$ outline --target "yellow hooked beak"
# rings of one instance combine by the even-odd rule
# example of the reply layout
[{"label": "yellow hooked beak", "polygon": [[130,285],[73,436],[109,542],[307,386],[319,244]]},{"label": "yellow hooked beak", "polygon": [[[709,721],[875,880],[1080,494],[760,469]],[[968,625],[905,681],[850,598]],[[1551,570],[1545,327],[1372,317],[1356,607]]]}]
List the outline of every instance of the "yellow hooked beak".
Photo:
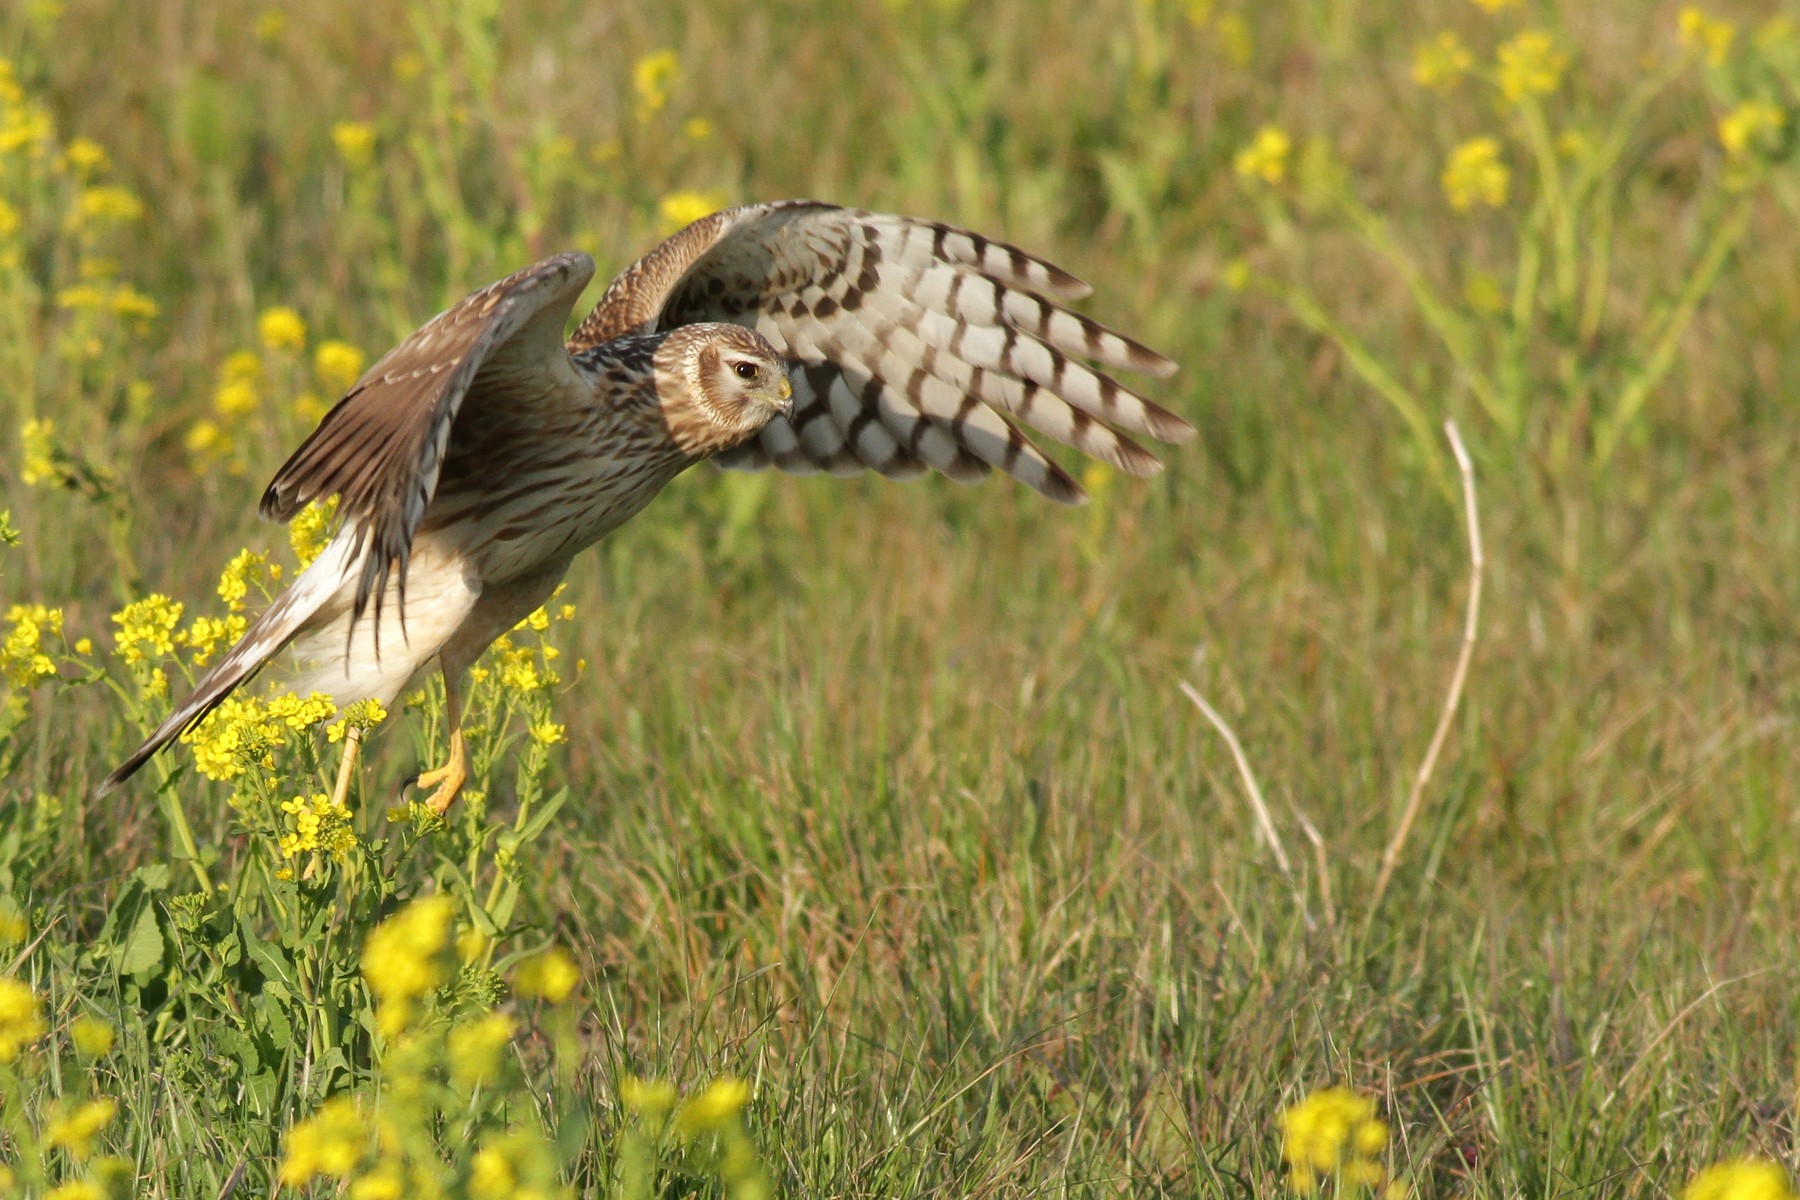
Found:
[{"label": "yellow hooked beak", "polygon": [[776,391],[778,402],[775,406],[784,416],[792,412],[792,387],[789,379],[784,376],[780,378],[778,387]]}]

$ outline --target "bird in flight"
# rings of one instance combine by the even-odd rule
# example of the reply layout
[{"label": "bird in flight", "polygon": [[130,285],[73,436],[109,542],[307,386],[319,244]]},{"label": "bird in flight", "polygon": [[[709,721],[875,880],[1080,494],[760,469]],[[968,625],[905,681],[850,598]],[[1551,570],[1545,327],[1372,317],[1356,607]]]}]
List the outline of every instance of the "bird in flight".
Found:
[{"label": "bird in flight", "polygon": [[[1021,432],[1021,424],[1136,476],[1161,467],[1130,435],[1180,443],[1194,428],[1103,373],[1120,367],[1166,378],[1173,361],[1061,305],[1090,293],[1079,279],[1008,244],[933,222],[795,199],[721,210],[681,230],[619,275],[566,342],[565,322],[596,268],[584,253],[557,254],[478,291],[438,315],[373,365],[278,471],[260,502],[263,515],[287,522],[311,502],[337,496],[340,525],[332,540],[100,789],[116,787],[285,649],[284,682],[300,695],[322,691],[341,706],[372,697],[387,706],[435,658],[446,682],[448,761],[414,780],[441,815],[468,779],[461,725],[461,679],[483,650],[549,598],[573,556],[634,516],[678,473],[706,458],[730,468],[916,477],[930,470],[971,482],[998,468],[1056,502],[1081,502],[1083,489]],[[337,778],[336,800],[347,795],[360,743],[353,730]]]}]

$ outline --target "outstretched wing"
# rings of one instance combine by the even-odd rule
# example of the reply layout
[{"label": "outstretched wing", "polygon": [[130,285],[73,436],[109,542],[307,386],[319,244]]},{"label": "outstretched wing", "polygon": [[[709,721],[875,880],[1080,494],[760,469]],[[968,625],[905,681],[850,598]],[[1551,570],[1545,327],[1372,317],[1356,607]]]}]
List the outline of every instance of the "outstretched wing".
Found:
[{"label": "outstretched wing", "polygon": [[727,209],[686,227],[617,277],[570,343],[576,352],[632,332],[647,332],[707,319],[752,326],[790,359],[795,406],[791,416],[770,422],[758,439],[719,458],[723,466],[853,474],[869,467],[887,476],[913,477],[932,467],[960,480],[975,480],[997,466],[1052,499],[1075,503],[1085,498],[1080,486],[1020,433],[1019,422],[1134,475],[1153,475],[1161,465],[1131,434],[1177,443],[1195,432],[1186,421],[1120,385],[1099,368],[1128,368],[1164,378],[1177,368],[1171,360],[1056,303],[1086,296],[1091,289],[1070,274],[1009,245],[942,224],[797,200]]},{"label": "outstretched wing", "polygon": [[375,551],[363,558],[353,612],[359,619],[374,596],[378,611],[390,574],[398,566],[402,601],[412,539],[435,489],[457,415],[463,406],[515,393],[536,394],[579,381],[561,336],[575,300],[594,273],[594,262],[583,253],[564,253],[542,261],[474,293],[437,316],[374,364],[279,470],[261,500],[262,514],[288,521],[309,502],[337,494],[340,514],[357,539],[351,561],[370,543]]}]

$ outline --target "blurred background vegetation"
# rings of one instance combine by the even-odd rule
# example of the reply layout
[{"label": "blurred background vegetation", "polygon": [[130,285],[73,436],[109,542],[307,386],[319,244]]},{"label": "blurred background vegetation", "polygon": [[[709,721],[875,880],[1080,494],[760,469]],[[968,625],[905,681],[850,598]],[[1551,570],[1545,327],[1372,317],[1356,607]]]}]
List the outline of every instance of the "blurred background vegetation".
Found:
[{"label": "blurred background vegetation", "polygon": [[[1746,1152],[1793,1163],[1800,842],[1794,778],[1800,545],[1800,271],[1800,32],[1779,5],[1374,0],[958,0],[661,4],[424,0],[194,6],[174,0],[18,0],[0,28],[0,479],[20,545],[0,552],[0,601],[60,611],[54,672],[15,671],[5,721],[0,889],[32,928],[15,966],[57,995],[56,1021],[97,1004],[129,1047],[94,1085],[122,1097],[132,1121],[109,1135],[155,1195],[215,1195],[236,1167],[272,1179],[279,1131],[333,1088],[279,1053],[281,1088],[253,1094],[211,1030],[95,946],[127,898],[172,930],[182,879],[142,871],[191,856],[150,787],[89,799],[145,717],[106,658],[116,608],[153,590],[203,606],[233,553],[285,541],[252,515],[261,484],[329,402],[347,361],[372,359],[450,300],[543,254],[579,246],[612,272],[711,206],[795,195],[940,218],[1019,243],[1093,282],[1092,313],[1180,360],[1183,373],[1149,391],[1202,430],[1148,483],[1087,471],[1091,507],[1054,511],[1018,488],[693,474],[572,572],[558,748],[532,768],[570,796],[520,864],[519,932],[569,942],[586,975],[582,1082],[605,1129],[621,1072],[693,1082],[728,1073],[751,1082],[750,1121],[779,1187],[794,1194],[1270,1194],[1285,1185],[1273,1115],[1300,1093],[1341,1080],[1377,1096],[1394,1132],[1385,1171],[1422,1195],[1663,1195],[1697,1163]],[[1469,571],[1443,417],[1455,417],[1473,450],[1489,556],[1483,626],[1466,697],[1394,886],[1376,902],[1375,871],[1443,702]],[[1185,678],[1213,700],[1244,740],[1296,865],[1286,880],[1256,838],[1228,753],[1175,688]],[[186,773],[177,781],[209,862],[245,853],[225,795]],[[380,828],[385,786],[432,752],[386,728],[360,828]],[[150,974],[168,987],[186,969],[172,942]]]}]

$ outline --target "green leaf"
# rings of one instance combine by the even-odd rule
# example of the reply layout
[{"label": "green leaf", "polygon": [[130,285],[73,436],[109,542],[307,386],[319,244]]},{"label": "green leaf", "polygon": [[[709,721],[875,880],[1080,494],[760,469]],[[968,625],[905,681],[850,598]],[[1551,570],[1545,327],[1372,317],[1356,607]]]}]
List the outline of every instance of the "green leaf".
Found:
[{"label": "green leaf", "polygon": [[136,975],[148,973],[161,964],[165,946],[164,939],[157,920],[154,904],[146,902],[142,906],[129,934],[122,945],[117,969],[121,974]]}]

